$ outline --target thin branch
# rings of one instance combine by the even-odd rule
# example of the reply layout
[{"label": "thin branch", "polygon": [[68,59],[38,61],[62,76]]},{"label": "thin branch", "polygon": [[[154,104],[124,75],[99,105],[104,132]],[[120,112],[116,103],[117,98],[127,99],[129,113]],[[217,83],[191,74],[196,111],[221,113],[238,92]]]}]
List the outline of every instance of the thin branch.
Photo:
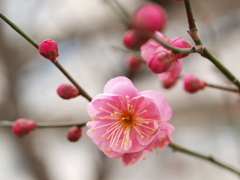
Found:
[{"label": "thin branch", "polygon": [[[37,128],[65,128],[74,126],[83,127],[87,124],[86,123],[74,122],[36,122],[37,126]],[[0,127],[11,128],[14,122],[13,121],[3,120],[5,121],[0,121]]]},{"label": "thin branch", "polygon": [[206,86],[213,88],[222,90],[231,92],[238,93],[239,95],[240,91],[239,89],[238,89],[225,86],[212,84],[210,83],[206,83]]},{"label": "thin branch", "polygon": [[218,160],[213,157],[214,156],[208,155],[204,155],[190,150],[186,148],[180,146],[174,143],[170,143],[168,147],[169,147],[174,151],[176,151],[184,153],[188,155],[189,155],[200,158],[201,159],[208,161],[223,168],[232,172],[238,175],[239,177],[240,175],[240,170],[238,170]]},{"label": "thin branch", "polygon": [[[208,59],[224,74],[227,78],[228,79],[240,89],[240,83],[238,79],[222,64],[206,49],[208,48],[204,48],[203,51],[198,52],[204,57]],[[195,23],[195,19],[194,19],[192,10],[190,0],[184,0],[185,7],[188,20],[189,26],[189,30],[188,32],[194,41],[196,45],[203,45],[203,44],[198,36],[197,32],[197,28]]]},{"label": "thin branch", "polygon": [[36,48],[38,49],[38,44],[29,36],[23,31],[15,24],[3,14],[0,12],[0,18],[1,18],[10,26],[24,38],[29,42]]},{"label": "thin branch", "polygon": [[[0,12],[0,17],[8,24],[17,32],[23,37],[37,49],[38,49],[38,44],[29,36],[24,32],[15,24],[9,19]],[[73,83],[80,92],[82,96],[86,98],[87,100],[91,101],[92,99],[84,90],[70,75],[61,65],[58,61],[54,62],[53,62],[60,71]]]}]

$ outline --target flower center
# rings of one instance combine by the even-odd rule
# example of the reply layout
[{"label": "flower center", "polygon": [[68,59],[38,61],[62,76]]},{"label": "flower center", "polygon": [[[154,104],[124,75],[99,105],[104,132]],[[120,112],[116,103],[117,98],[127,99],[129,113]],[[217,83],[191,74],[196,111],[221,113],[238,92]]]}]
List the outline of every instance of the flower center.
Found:
[{"label": "flower center", "polygon": [[134,123],[134,119],[133,115],[129,114],[130,115],[124,115],[121,119],[122,121],[121,122],[124,127],[130,126]]}]

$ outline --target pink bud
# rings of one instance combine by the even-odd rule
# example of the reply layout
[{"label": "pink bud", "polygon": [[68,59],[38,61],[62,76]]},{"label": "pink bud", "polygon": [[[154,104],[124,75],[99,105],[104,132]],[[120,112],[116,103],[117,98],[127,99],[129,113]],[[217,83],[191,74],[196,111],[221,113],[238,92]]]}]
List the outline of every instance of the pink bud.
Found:
[{"label": "pink bud", "polygon": [[[15,135],[20,136],[20,137],[25,135],[29,133],[30,131],[34,129],[33,121],[26,119],[21,118],[19,119],[18,119],[14,122],[12,126],[12,130]],[[36,125],[35,126],[36,128]]]},{"label": "pink bud", "polygon": [[192,93],[198,92],[197,91],[202,89],[206,86],[206,82],[203,81],[197,78],[192,75],[185,75],[183,79],[184,84],[184,88],[187,92]]},{"label": "pink bud", "polygon": [[30,120],[28,120],[28,125],[30,130],[34,130],[35,129],[37,125],[34,121]]},{"label": "pink bud", "polygon": [[78,141],[79,139],[82,135],[82,129],[77,126],[74,126],[70,128],[67,134],[67,137],[69,141],[74,142]]},{"label": "pink bud", "polygon": [[149,31],[153,33],[156,31],[162,31],[164,28],[166,24],[167,19],[166,18],[166,13],[164,9],[159,5],[155,3],[148,3],[142,6],[136,11],[131,20],[131,26],[135,29],[137,29],[143,31]]},{"label": "pink bud", "polygon": [[149,39],[144,35],[135,30],[129,30],[124,34],[123,39],[123,43],[127,48],[135,50],[141,49],[139,48]]},{"label": "pink bud", "polygon": [[[170,44],[176,47],[183,48],[191,48],[192,46],[192,44],[190,42],[183,39],[179,37],[175,37],[177,38],[173,38],[170,42]],[[178,59],[180,59],[189,55],[190,54],[179,54],[175,57]]]},{"label": "pink bud", "polygon": [[168,89],[175,85],[177,81],[177,78],[166,78],[168,79],[164,79],[162,82],[162,86],[167,89]]},{"label": "pink bud", "polygon": [[60,97],[64,99],[70,99],[75,97],[79,95],[80,95],[80,93],[78,89],[74,86],[70,84],[64,83],[62,84],[57,88],[57,92]]},{"label": "pink bud", "polygon": [[125,64],[128,69],[135,70],[139,69],[141,67],[142,63],[139,59],[139,58],[136,54],[132,53],[131,53],[129,54],[128,54],[125,60]]},{"label": "pink bud", "polygon": [[148,66],[154,73],[158,74],[166,71],[170,68],[171,64],[175,57],[173,52],[172,54],[172,51],[167,50],[163,48],[162,47],[160,52],[156,54],[152,54],[148,59],[147,62]]},{"label": "pink bud", "polygon": [[38,50],[39,48],[39,53],[46,58],[53,61],[56,61],[56,58],[59,56],[58,51],[58,47],[56,42],[50,39],[47,39],[43,41],[39,44]]}]

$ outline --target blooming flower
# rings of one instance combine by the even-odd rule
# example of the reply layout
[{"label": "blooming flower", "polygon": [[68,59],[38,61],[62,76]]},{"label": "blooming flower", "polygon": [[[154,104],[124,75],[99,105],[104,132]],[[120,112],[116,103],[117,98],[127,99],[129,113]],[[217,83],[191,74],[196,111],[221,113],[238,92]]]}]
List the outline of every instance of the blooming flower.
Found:
[{"label": "blooming flower", "polygon": [[126,167],[127,166],[139,159],[148,148],[154,141],[160,132],[161,124],[171,118],[172,112],[165,97],[158,92],[150,90],[139,92],[128,78],[124,77],[116,77],[107,82],[104,88],[104,93],[96,96],[88,105],[88,113],[91,117],[92,121],[88,122],[86,126],[90,128],[87,132],[88,135],[100,149],[110,158],[117,158],[122,157],[123,163]]}]

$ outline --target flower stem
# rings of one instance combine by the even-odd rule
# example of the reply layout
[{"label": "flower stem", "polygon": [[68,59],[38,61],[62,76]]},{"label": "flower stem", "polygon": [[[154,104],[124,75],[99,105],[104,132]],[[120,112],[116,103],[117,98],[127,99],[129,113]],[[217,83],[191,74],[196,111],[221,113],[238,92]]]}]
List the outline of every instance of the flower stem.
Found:
[{"label": "flower stem", "polygon": [[38,44],[29,36],[23,31],[15,24],[10,20],[3,14],[0,12],[0,18],[1,18],[10,26],[24,38],[36,48],[38,49]]},{"label": "flower stem", "polygon": [[[210,60],[225,76],[234,84],[240,89],[240,83],[238,79],[222,64],[206,49],[208,48],[204,48],[203,50],[199,52],[202,56]],[[195,19],[194,19],[192,10],[190,0],[184,0],[185,7],[188,20],[189,27],[189,31],[188,32],[194,41],[196,45],[198,45],[202,46],[203,44],[198,36],[197,31],[198,31],[195,23]]]},{"label": "flower stem", "polygon": [[[0,12],[0,17],[8,24],[17,32],[29,42],[37,49],[38,49],[38,44],[29,36],[23,31],[15,24],[9,19]],[[80,92],[82,96],[86,98],[87,100],[91,101],[92,99],[84,90],[70,75],[61,65],[58,61],[53,62],[54,61],[52,61],[56,67],[73,83]]]},{"label": "flower stem", "polygon": [[132,51],[118,46],[112,45],[109,47],[115,50],[120,51],[127,53],[132,53],[136,55],[138,58],[140,62],[141,60],[141,62],[146,64],[146,61],[143,59],[138,51]]},{"label": "flower stem", "polygon": [[186,54],[191,53],[199,52],[203,51],[203,47],[202,46],[198,46],[190,48],[179,48],[171,45],[163,41],[156,36],[157,35],[151,34],[150,37],[163,46],[168,49],[172,50],[174,52],[179,54],[184,53],[188,53]]},{"label": "flower stem", "polygon": [[174,143],[170,143],[169,146],[173,151],[176,151],[184,153],[192,156],[197,157],[204,160],[208,161],[223,168],[228,170],[238,175],[239,177],[240,175],[240,171],[214,158],[213,156],[209,155],[204,155],[190,150],[186,148],[180,146]]},{"label": "flower stem", "polygon": [[[86,123],[72,122],[36,122],[37,126],[37,128],[65,128],[75,126],[82,127],[86,125]],[[6,121],[0,121],[0,127],[4,127],[11,128],[13,123],[14,122],[10,121],[4,120]]]},{"label": "flower stem", "polygon": [[80,96],[81,95],[87,99],[89,101],[93,100],[92,99],[80,85],[73,79],[70,75],[61,65],[58,61],[52,61],[59,70],[71,81],[80,92]]},{"label": "flower stem", "polygon": [[214,88],[227,91],[236,93],[240,93],[240,90],[238,89],[233,88],[219,85],[212,84],[210,83],[206,83],[206,86],[213,88]]},{"label": "flower stem", "polygon": [[129,27],[129,17],[127,13],[121,5],[116,1],[115,2],[115,6],[112,1],[113,0],[105,0],[112,9],[116,11],[123,23],[128,27]]}]

